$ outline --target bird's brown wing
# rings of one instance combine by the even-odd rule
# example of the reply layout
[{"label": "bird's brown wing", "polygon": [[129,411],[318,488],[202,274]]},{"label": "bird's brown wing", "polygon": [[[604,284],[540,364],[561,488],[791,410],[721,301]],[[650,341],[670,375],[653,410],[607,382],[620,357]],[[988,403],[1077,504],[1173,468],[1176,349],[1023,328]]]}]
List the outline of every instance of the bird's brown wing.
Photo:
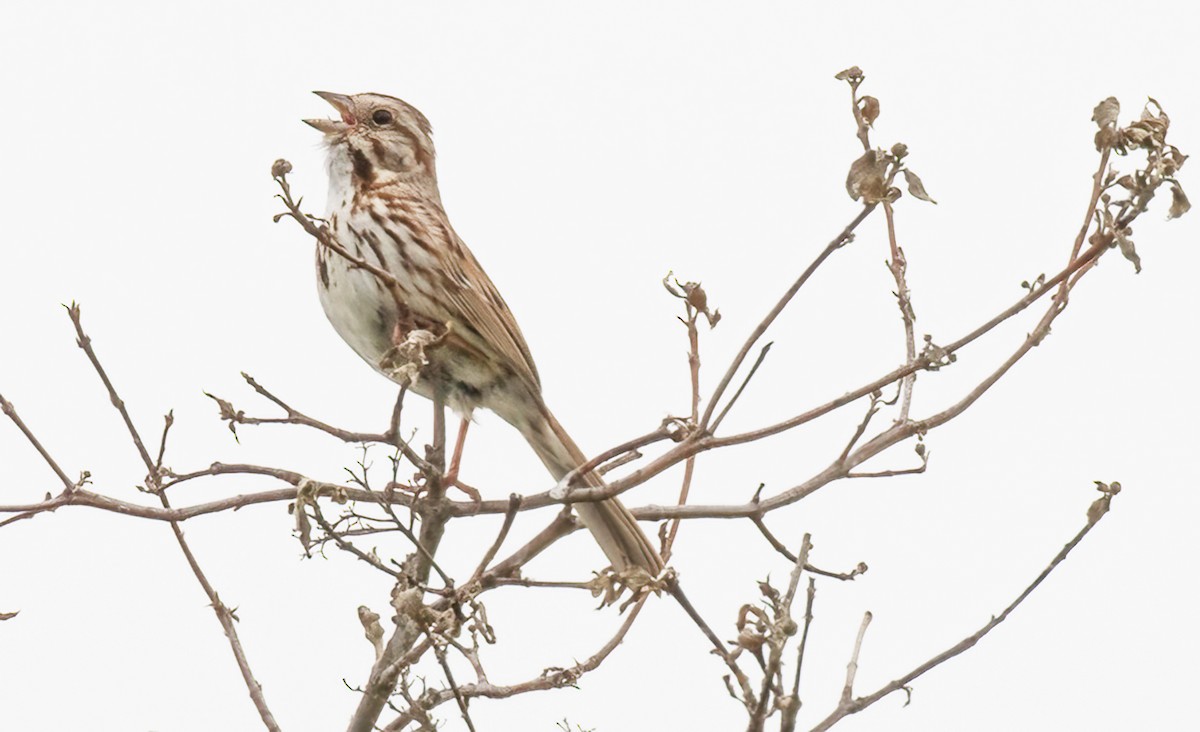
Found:
[{"label": "bird's brown wing", "polygon": [[507,365],[533,388],[535,393],[540,392],[540,381],[532,355],[514,316],[496,287],[472,253],[454,231],[441,208],[426,203],[424,220],[429,224],[425,235],[437,243],[436,250],[445,253],[441,263],[444,269],[443,290],[439,304],[446,309],[449,322],[462,322],[465,331],[457,335]]}]

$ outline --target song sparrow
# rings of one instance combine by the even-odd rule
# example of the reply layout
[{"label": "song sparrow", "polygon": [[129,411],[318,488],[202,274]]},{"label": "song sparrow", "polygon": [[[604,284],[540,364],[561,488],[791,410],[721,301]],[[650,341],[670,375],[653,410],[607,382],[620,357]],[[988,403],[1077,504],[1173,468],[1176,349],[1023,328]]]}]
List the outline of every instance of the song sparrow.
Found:
[{"label": "song sparrow", "polygon": [[[557,481],[587,460],[543,402],[539,378],[529,349],[510,309],[474,256],[453,230],[443,208],[438,187],[430,123],[422,113],[402,100],[379,94],[346,95],[315,92],[335,108],[341,119],[304,120],[323,133],[328,150],[328,224],[338,243],[351,254],[390,274],[391,282],[326,247],[317,246],[317,268],[320,302],[338,334],[375,369],[398,381],[408,378],[395,369],[396,351],[415,330],[435,335],[412,389],[425,397],[439,398],[467,419],[477,407],[489,408],[520,432]],[[617,571],[640,568],[657,576],[663,567],[660,557],[629,511],[617,499],[575,503],[574,508]],[[587,486],[603,486],[601,479],[592,472],[579,478]]]}]

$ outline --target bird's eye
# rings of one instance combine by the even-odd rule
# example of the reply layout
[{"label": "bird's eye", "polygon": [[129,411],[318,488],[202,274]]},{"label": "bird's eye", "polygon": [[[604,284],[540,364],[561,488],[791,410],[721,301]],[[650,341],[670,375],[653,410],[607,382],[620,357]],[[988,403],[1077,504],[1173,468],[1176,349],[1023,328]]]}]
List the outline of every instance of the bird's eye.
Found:
[{"label": "bird's eye", "polygon": [[377,109],[372,114],[372,120],[374,124],[381,126],[390,124],[393,120],[393,116],[391,112],[385,109]]}]

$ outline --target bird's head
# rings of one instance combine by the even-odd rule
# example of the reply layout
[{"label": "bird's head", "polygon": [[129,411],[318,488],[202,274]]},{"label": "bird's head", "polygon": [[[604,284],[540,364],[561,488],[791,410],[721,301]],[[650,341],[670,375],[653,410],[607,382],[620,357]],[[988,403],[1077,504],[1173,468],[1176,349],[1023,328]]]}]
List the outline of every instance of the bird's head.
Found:
[{"label": "bird's head", "polygon": [[331,158],[344,158],[357,183],[369,185],[381,177],[396,178],[435,178],[435,154],[429,121],[419,110],[398,98],[375,93],[348,95],[319,91],[315,93],[335,108],[339,119],[305,119],[306,123],[324,133],[326,143],[330,148]]}]

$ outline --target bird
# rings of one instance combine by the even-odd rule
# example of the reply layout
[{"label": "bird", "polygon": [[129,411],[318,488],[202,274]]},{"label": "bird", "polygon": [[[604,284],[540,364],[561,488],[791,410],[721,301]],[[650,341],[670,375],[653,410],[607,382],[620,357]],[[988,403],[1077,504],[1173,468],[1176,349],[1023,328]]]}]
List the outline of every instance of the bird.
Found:
[{"label": "bird", "polygon": [[[475,409],[490,409],[521,434],[555,480],[561,482],[586,462],[586,456],[547,407],[531,351],[510,308],[471,250],[455,233],[441,201],[431,124],[422,112],[401,99],[378,93],[343,94],[319,91],[314,93],[333,107],[337,117],[303,120],[323,134],[329,182],[326,222],[332,237],[351,258],[318,243],[316,257],[318,295],[327,318],[344,341],[377,371],[418,394],[450,407],[464,419],[455,455],[460,451],[466,427]],[[617,573],[646,573],[652,578],[663,572],[663,560],[628,509],[615,497],[572,505]],[[574,478],[586,487],[604,487],[604,481],[592,470]],[[417,351],[415,374],[411,356],[414,345]]]}]

